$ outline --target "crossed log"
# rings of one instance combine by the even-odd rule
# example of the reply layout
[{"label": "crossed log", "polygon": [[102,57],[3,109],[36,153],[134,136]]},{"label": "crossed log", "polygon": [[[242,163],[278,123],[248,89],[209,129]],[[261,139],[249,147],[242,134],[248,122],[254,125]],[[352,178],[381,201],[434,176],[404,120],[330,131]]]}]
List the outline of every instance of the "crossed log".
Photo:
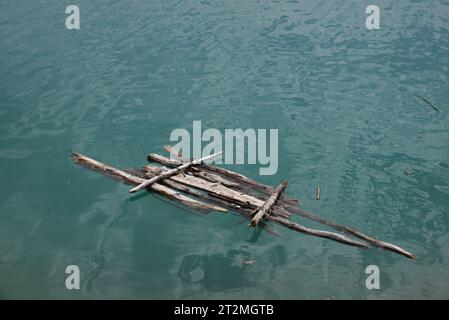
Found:
[{"label": "crossed log", "polygon": [[[155,162],[164,166],[146,165],[139,169],[121,170],[78,153],[72,153],[72,160],[78,164],[130,185],[137,186],[129,191],[144,189],[156,192],[167,198],[196,211],[205,212],[211,211],[226,212],[230,210],[240,213],[245,219],[250,221],[249,226],[255,227],[259,226],[272,234],[279,235],[276,231],[272,230],[268,223],[281,225],[295,231],[336,241],[348,245],[364,248],[369,248],[369,244],[400,254],[411,259],[416,259],[413,254],[398,246],[385,242],[364,234],[353,228],[338,224],[306,211],[298,207],[299,201],[282,194],[287,187],[287,181],[283,182],[276,188],[262,184],[241,174],[212,165],[204,164],[205,161],[221,154],[217,154],[196,160],[183,158],[169,146],[165,149],[178,158],[172,159],[156,154],[148,154],[148,161]],[[294,214],[307,218],[330,227],[345,234],[323,230],[319,230],[306,227],[288,219]],[[347,236],[356,236],[357,240]]]}]

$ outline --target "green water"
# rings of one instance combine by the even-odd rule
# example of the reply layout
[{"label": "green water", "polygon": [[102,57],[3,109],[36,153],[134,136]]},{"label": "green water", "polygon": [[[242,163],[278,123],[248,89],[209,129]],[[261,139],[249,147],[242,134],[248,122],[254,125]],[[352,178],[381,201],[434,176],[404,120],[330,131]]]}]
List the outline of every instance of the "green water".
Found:
[{"label": "green water", "polygon": [[[0,10],[0,298],[265,298],[308,299],[449,298],[449,214],[449,2],[445,1],[185,1],[37,1],[2,0]],[[288,177],[288,193],[302,200],[304,208],[404,247],[417,255],[416,263],[387,251],[358,249],[276,227],[283,237],[275,237],[235,224],[241,221],[237,215],[214,213],[201,218],[150,194],[128,195],[129,187],[72,164],[69,152],[77,151],[121,168],[142,166],[148,152],[162,152],[173,128],[191,129],[193,120],[201,120],[204,128],[279,128],[279,170],[275,176],[258,176],[258,165],[229,165],[232,169],[273,185]],[[80,6],[81,30],[65,30],[65,7],[71,3]],[[377,4],[381,10],[380,30],[365,29],[366,5]],[[365,289],[365,268],[372,263],[380,268],[380,290]],[[65,268],[71,264],[80,266],[81,290],[67,290]],[[436,112],[413,94],[430,98],[441,111]],[[321,186],[321,201],[315,201],[315,186]],[[318,226],[298,217],[295,221],[314,227]],[[256,263],[249,266],[242,261],[255,258]],[[405,175],[403,170],[412,170],[415,175]]]}]

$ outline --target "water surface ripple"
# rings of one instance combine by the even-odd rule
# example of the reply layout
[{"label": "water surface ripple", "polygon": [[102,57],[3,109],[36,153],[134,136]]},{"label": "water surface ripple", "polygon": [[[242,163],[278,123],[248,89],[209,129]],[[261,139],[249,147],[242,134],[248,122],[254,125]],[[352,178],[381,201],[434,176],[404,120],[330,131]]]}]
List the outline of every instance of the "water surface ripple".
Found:
[{"label": "water surface ripple", "polygon": [[[323,299],[448,298],[449,222],[449,3],[445,1],[376,1],[381,9],[381,30],[366,31],[364,1],[142,1],[75,1],[81,11],[81,30],[65,30],[65,3],[53,0],[3,0],[0,5],[0,287],[0,298],[314,298]],[[302,200],[304,208],[407,248],[418,256],[416,263],[382,250],[361,250],[277,228],[283,237],[255,236],[250,229],[234,225],[241,220],[235,215],[212,214],[199,218],[152,195],[128,196],[127,187],[73,165],[68,157],[72,149],[123,168],[143,165],[147,152],[160,152],[174,128],[191,128],[193,120],[202,120],[204,128],[279,128],[279,173],[260,179],[273,185],[288,177],[290,193]],[[65,266],[76,263],[81,269],[81,291],[70,291],[65,288]],[[365,288],[365,268],[374,263],[381,269],[381,290],[370,291]],[[230,168],[255,177],[258,167],[237,165]],[[441,110],[436,112],[413,95],[429,97]],[[314,187],[321,186],[322,197],[319,202],[314,199]],[[248,267],[242,261],[253,258],[258,262]],[[298,222],[314,227],[310,222],[297,218]],[[414,175],[405,175],[403,170],[412,170]]]}]

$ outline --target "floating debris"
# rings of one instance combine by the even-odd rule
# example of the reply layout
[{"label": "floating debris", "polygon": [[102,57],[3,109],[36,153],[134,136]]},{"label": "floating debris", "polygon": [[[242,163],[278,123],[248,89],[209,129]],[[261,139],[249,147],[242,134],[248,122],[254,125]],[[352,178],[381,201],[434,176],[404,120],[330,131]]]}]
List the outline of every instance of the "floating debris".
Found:
[{"label": "floating debris", "polygon": [[416,173],[412,170],[406,169],[408,170],[403,170],[404,174],[408,176],[414,175]]},{"label": "floating debris", "polygon": [[[177,159],[168,158],[158,154],[149,154],[147,158],[151,162],[156,162],[160,166],[150,165],[145,165],[139,169],[121,170],[78,153],[72,153],[72,159],[75,163],[130,185],[140,186],[131,190],[145,189],[150,192],[155,192],[190,209],[200,212],[227,212],[231,210],[243,216],[250,226],[259,226],[264,230],[273,235],[280,235],[277,231],[271,229],[270,223],[277,224],[298,232],[332,240],[348,245],[363,248],[370,248],[369,244],[415,259],[413,254],[395,245],[368,236],[353,228],[338,224],[299,208],[299,201],[284,194],[288,184],[286,180],[277,187],[268,186],[238,173],[215,166],[202,163],[207,159],[203,158],[197,160],[182,158],[182,154],[176,153]],[[298,215],[325,225],[346,234],[309,228],[288,219],[294,214]],[[171,154],[173,149],[170,145],[165,147]],[[218,153],[207,157],[209,159],[222,154]],[[357,240],[348,236],[355,236]]]},{"label": "floating debris", "polygon": [[320,200],[320,196],[321,192],[320,191],[320,187],[317,187],[316,190],[316,200]]},{"label": "floating debris", "polygon": [[439,111],[437,107],[431,102],[427,99],[418,95],[415,94],[415,96],[425,102],[436,111]]},{"label": "floating debris", "polygon": [[243,263],[246,265],[251,265],[257,262],[255,261],[257,260],[250,259],[246,259],[248,260],[244,260]]}]

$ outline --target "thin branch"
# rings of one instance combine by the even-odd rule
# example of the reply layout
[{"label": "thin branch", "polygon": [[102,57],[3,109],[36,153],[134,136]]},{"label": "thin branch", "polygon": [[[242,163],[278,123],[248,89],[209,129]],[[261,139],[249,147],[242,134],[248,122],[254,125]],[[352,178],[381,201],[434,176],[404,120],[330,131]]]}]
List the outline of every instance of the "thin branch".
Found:
[{"label": "thin branch", "polygon": [[415,95],[415,96],[425,102],[436,111],[439,111],[436,106],[427,99],[416,94]]},{"label": "thin branch", "polygon": [[129,190],[130,194],[136,192],[161,180],[167,178],[183,171],[193,166],[198,165],[206,161],[216,157],[222,154],[222,150],[220,152],[204,157],[197,159],[194,160],[190,162],[182,164],[179,166],[173,169],[164,172],[150,179],[143,182],[137,186]]}]

